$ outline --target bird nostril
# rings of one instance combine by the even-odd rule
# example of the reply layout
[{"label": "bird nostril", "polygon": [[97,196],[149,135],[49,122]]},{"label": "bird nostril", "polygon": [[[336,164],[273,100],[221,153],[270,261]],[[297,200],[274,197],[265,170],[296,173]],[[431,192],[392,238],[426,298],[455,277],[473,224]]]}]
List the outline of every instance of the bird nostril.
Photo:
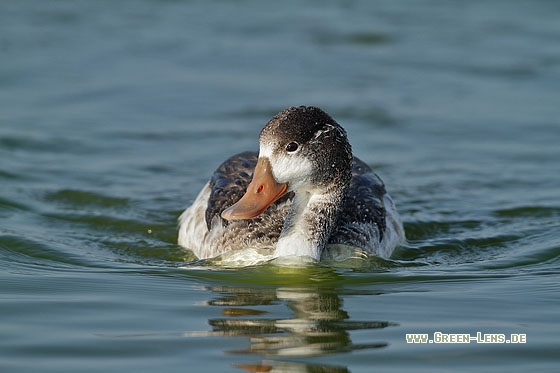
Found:
[{"label": "bird nostril", "polygon": [[264,188],[264,185],[260,185],[257,189],[258,190],[255,192],[260,193],[263,191]]}]

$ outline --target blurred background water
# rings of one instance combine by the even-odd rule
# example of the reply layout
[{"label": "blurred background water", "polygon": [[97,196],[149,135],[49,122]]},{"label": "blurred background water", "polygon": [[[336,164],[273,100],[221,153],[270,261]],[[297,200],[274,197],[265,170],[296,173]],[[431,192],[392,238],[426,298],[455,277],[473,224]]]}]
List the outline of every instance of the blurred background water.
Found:
[{"label": "blurred background water", "polygon": [[[556,1],[284,1],[34,1],[0,3],[0,369],[7,372],[298,371],[350,372],[432,370],[554,371],[558,368],[560,285],[560,3]],[[402,215],[409,242],[389,260],[370,259],[347,266],[328,263],[296,271],[267,265],[233,270],[209,266],[176,245],[176,218],[197,194],[216,166],[232,153],[257,148],[257,134],[270,117],[289,105],[319,105],[346,127],[355,152],[383,178]],[[406,344],[408,333],[526,334],[526,344]]]}]

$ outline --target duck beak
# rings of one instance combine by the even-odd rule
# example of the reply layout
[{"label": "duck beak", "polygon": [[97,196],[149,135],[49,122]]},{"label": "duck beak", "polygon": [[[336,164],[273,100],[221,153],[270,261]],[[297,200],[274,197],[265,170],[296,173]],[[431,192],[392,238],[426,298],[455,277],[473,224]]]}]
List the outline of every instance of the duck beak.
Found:
[{"label": "duck beak", "polygon": [[268,158],[263,157],[259,157],[252,180],[248,187],[246,192],[242,198],[236,203],[223,211],[221,217],[227,220],[232,220],[251,219],[256,217],[263,213],[270,205],[286,193],[288,187],[288,183],[278,183],[275,179],[272,173],[272,167]]}]

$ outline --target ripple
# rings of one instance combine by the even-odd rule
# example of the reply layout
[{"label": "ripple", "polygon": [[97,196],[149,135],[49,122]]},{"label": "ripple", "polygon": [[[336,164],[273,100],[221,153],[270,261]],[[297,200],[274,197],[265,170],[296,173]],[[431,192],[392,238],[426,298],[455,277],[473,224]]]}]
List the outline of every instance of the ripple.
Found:
[{"label": "ripple", "polygon": [[394,37],[388,33],[371,31],[355,32],[342,34],[331,32],[326,32],[323,30],[314,35],[315,42],[321,45],[339,45],[341,44],[346,45],[369,46],[376,46],[389,44],[394,42]]},{"label": "ripple", "polygon": [[519,207],[499,210],[495,211],[495,215],[499,217],[518,218],[556,218],[560,216],[560,208],[556,207],[532,206],[523,206]]},{"label": "ripple", "polygon": [[92,153],[97,150],[92,145],[84,143],[83,139],[65,137],[63,136],[48,135],[44,134],[33,136],[25,135],[5,136],[0,138],[0,147],[12,151],[27,151],[31,153],[65,153],[82,155],[85,153]]},{"label": "ripple", "polygon": [[2,252],[2,261],[5,263],[1,266],[7,271],[15,273],[42,272],[48,269],[62,270],[85,266],[88,265],[78,256],[68,252],[63,252],[45,243],[29,238],[13,235],[2,235],[0,238],[0,252]]},{"label": "ripple", "polygon": [[18,202],[0,197],[0,216],[4,216],[8,215],[8,212],[25,211],[29,211],[29,208],[25,205]]},{"label": "ripple", "polygon": [[130,201],[126,198],[120,198],[105,196],[97,193],[86,191],[68,189],[64,189],[51,193],[47,193],[46,198],[47,201],[55,202],[59,202],[72,207],[78,206],[80,207],[87,206],[112,207],[127,207]]},{"label": "ripple", "polygon": [[0,170],[0,178],[2,179],[19,180],[26,179],[20,175],[10,172],[2,170]]},{"label": "ripple", "polygon": [[[481,275],[515,274],[521,271],[538,271],[551,268],[551,261],[557,261],[560,254],[558,231],[560,225],[557,208],[529,207],[496,210],[488,218],[479,221],[415,222],[406,224],[405,228],[409,239],[408,244],[396,253],[392,259],[408,267],[416,267],[419,272],[436,269],[444,272],[455,271],[480,271]],[[495,272],[489,274],[488,270]]]}]

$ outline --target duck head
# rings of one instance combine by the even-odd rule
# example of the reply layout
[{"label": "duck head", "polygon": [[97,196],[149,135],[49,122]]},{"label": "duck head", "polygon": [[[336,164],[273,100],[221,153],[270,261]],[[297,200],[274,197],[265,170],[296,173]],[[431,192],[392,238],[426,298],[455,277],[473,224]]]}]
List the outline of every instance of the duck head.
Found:
[{"label": "duck head", "polygon": [[289,191],[323,194],[334,188],[346,188],[351,178],[352,160],[352,151],[344,129],[322,110],[316,107],[289,107],[272,118],[263,129],[259,137],[259,157],[252,180],[244,196],[235,204],[223,211],[222,217],[227,220],[250,219],[260,215],[274,202]]}]

